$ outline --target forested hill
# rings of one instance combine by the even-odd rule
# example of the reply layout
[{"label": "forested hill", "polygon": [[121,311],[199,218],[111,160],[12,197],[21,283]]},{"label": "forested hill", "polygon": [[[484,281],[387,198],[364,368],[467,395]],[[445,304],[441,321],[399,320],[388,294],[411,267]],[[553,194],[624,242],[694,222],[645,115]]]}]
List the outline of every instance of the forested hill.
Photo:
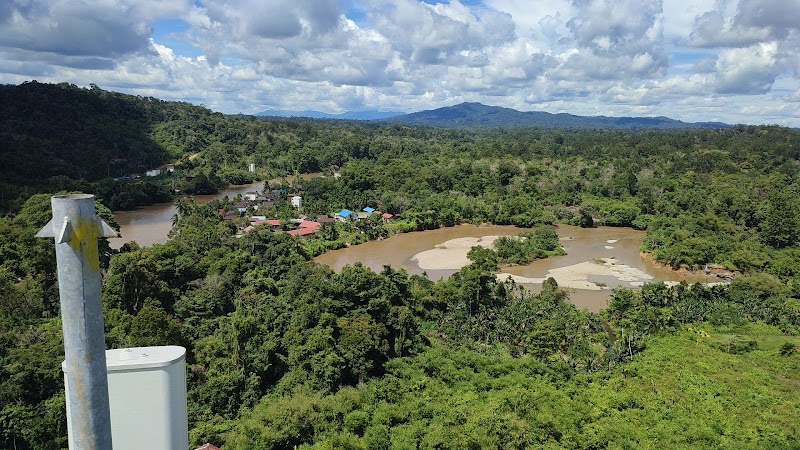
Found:
[{"label": "forested hill", "polygon": [[[87,89],[65,83],[47,84],[33,81],[17,85],[0,85],[0,183],[2,188],[38,185],[45,181],[60,177],[92,181],[139,172],[205,149],[211,144],[230,141],[228,116],[183,102],[169,102],[149,97],[141,97],[106,91],[93,85]],[[549,128],[660,128],[723,127],[727,125],[716,123],[689,124],[666,118],[626,118],[588,117],[540,112],[520,112],[512,109],[487,106],[476,103],[465,103],[456,106],[393,117],[386,121],[441,127],[510,127],[533,126]]]},{"label": "forested hill", "polygon": [[111,176],[118,176],[155,167],[177,156],[153,139],[152,132],[156,124],[172,121],[196,122],[215,113],[206,109],[186,103],[168,102],[153,98],[145,98],[106,91],[93,86],[87,89],[65,83],[48,84],[35,82],[0,86],[0,147],[3,153],[0,162],[0,179],[14,185],[28,185],[53,177],[65,177],[92,181]]},{"label": "forested hill", "polygon": [[606,129],[610,128],[621,129],[669,128],[673,129],[686,128],[730,128],[727,124],[716,122],[689,123],[665,117],[633,117],[579,116],[565,113],[555,114],[538,111],[522,112],[508,108],[484,105],[479,103],[462,103],[458,105],[413,113],[391,118],[390,122],[441,127],[471,128],[476,127],[531,127],[587,129]]},{"label": "forested hill", "polygon": [[[114,209],[130,209],[145,204],[170,200],[174,189],[192,193],[210,193],[223,184],[249,181],[237,175],[221,179],[225,172],[215,163],[213,168],[201,158],[182,167],[189,173],[203,174],[190,184],[150,180],[135,184],[116,184],[112,178],[141,173],[169,162],[183,160],[231,138],[230,130],[235,128],[237,134],[253,143],[251,136],[245,136],[232,118],[189,103],[167,101],[106,91],[94,85],[84,88],[66,83],[49,84],[33,81],[17,85],[0,85],[0,214],[16,210],[30,195],[41,192],[76,191],[93,192],[108,206]],[[216,177],[210,187],[206,176]],[[228,152],[222,145],[217,154]],[[246,163],[241,162],[241,172],[245,171]]]}]

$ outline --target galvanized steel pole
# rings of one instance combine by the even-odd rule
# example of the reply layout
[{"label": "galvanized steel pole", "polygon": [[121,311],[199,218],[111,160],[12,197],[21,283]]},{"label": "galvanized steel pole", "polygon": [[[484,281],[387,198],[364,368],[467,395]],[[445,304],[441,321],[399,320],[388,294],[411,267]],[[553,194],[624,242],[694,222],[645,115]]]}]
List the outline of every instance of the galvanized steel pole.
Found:
[{"label": "galvanized steel pole", "polygon": [[91,450],[110,450],[112,445],[104,333],[101,298],[101,280],[97,238],[116,236],[115,232],[96,215],[93,195],[83,194],[52,196],[53,219],[36,236],[55,238],[58,278],[65,353],[65,368],[70,449]]}]

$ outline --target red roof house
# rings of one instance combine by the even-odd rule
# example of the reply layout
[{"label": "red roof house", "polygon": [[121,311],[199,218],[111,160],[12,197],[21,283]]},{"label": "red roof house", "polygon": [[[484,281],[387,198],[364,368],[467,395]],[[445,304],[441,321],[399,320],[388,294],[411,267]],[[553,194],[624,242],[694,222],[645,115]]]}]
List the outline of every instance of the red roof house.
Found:
[{"label": "red roof house", "polygon": [[219,448],[212,444],[208,443],[206,443],[201,446],[196,448],[195,450],[220,450]]},{"label": "red roof house", "polygon": [[304,236],[312,234],[317,230],[314,228],[297,228],[299,229],[292,230],[288,232],[289,235],[298,236]]}]

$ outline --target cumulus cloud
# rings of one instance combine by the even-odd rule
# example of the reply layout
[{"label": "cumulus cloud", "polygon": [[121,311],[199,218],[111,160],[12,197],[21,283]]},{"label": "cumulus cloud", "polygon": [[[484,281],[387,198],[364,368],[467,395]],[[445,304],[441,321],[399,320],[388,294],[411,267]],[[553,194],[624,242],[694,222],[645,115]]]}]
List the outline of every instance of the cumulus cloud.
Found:
[{"label": "cumulus cloud", "polygon": [[715,9],[707,12],[696,19],[694,28],[689,37],[688,44],[699,47],[743,47],[767,41],[784,39],[791,34],[796,34],[800,26],[800,0],[738,0],[735,14],[728,14],[724,4],[718,4]]},{"label": "cumulus cloud", "polygon": [[446,4],[430,5],[413,0],[394,0],[385,2],[376,2],[375,7],[368,15],[370,24],[374,26],[375,30],[387,38],[403,58],[418,64],[432,64],[459,65],[465,61],[461,52],[468,51],[481,51],[488,47],[509,42],[514,38],[514,27],[510,15],[489,9],[472,10],[457,1]]},{"label": "cumulus cloud", "polygon": [[[713,90],[722,94],[763,94],[769,92],[782,73],[790,70],[796,78],[800,72],[800,42],[800,0],[738,0],[734,9],[723,3],[718,3],[714,9],[697,17],[693,30],[686,41],[691,46],[709,48],[720,48],[713,69],[716,79]],[[697,71],[711,71],[710,61],[700,61],[696,66]]]},{"label": "cumulus cloud", "polygon": [[715,66],[717,80],[716,91],[720,93],[761,94],[768,92],[774,83],[776,78],[780,72],[776,59],[778,47],[776,42],[764,44],[758,44],[753,47],[728,49],[721,52]]},{"label": "cumulus cloud", "polygon": [[573,7],[570,0],[486,0],[486,7],[509,14],[514,23],[516,35],[536,45],[542,45],[555,43],[562,37],[569,33],[564,23],[574,15]]},{"label": "cumulus cloud", "polygon": [[690,3],[685,0],[663,0],[664,24],[664,35],[668,42],[678,39],[683,39],[690,34],[693,28],[696,18],[709,11],[714,9],[715,0],[692,0]]},{"label": "cumulus cloud", "polygon": [[329,81],[335,84],[368,85],[382,85],[388,82],[386,68],[394,54],[386,38],[373,30],[361,28],[345,16],[337,0],[321,0],[300,2],[292,0],[237,0],[223,1],[210,0],[195,11],[189,22],[196,25],[183,36],[194,46],[203,50],[211,64],[219,64],[226,56],[241,59],[252,65],[260,76],[270,76],[307,81]]},{"label": "cumulus cloud", "polygon": [[715,58],[703,58],[695,62],[693,66],[693,72],[698,74],[705,73],[711,73],[715,72],[717,59]]},{"label": "cumulus cloud", "polygon": [[412,110],[429,109],[467,100],[511,107],[588,114],[622,115],[643,114],[702,120],[737,116],[748,105],[765,114],[786,115],[784,122],[800,125],[793,116],[798,109],[773,107],[782,104],[796,105],[800,89],[800,0],[657,0],[327,0],[0,0],[0,82],[19,82],[29,78],[86,85],[93,82],[105,88],[199,103],[224,112],[256,112],[267,108],[337,112],[356,109]]},{"label": "cumulus cloud", "polygon": [[58,2],[50,5],[38,4],[15,8],[0,31],[0,45],[30,51],[55,53],[72,56],[89,56],[112,57],[135,52],[146,48],[150,30],[145,23],[137,23],[127,18],[112,6],[97,11],[85,4],[77,3]]},{"label": "cumulus cloud", "polygon": [[769,38],[771,32],[768,28],[747,26],[728,17],[719,11],[710,11],[701,16],[696,20],[694,29],[689,36],[689,44],[696,47],[732,47],[747,46],[760,42]]},{"label": "cumulus cloud", "polygon": [[577,48],[558,72],[561,78],[575,77],[585,79],[599,78],[604,79],[621,77],[634,79],[649,78],[663,75],[669,62],[662,42],[661,5],[660,0],[624,0],[620,1],[604,0],[574,0],[576,15],[566,23],[575,41]]},{"label": "cumulus cloud", "polygon": [[[659,42],[659,25],[657,17],[662,11],[661,2],[656,0],[623,0],[619,1],[603,0],[574,0],[574,5],[577,10],[577,15],[567,22],[567,26],[571,31],[579,45],[590,48],[599,53],[625,54],[638,53],[642,47],[651,47]],[[606,44],[598,44],[602,40]]]},{"label": "cumulus cloud", "polygon": [[800,1],[796,0],[749,0],[740,2],[735,20],[739,24],[746,26],[770,28],[775,36],[779,37],[786,34],[789,29],[797,29],[800,24]]},{"label": "cumulus cloud", "polygon": [[170,2],[166,5],[153,0],[107,0],[98,2],[57,0],[12,0],[1,3],[0,12],[0,47],[8,50],[11,57],[51,64],[85,69],[110,68],[114,65],[113,60],[124,56],[150,51],[149,40],[152,31],[149,22],[167,16],[173,15],[189,7],[185,2]]},{"label": "cumulus cloud", "polygon": [[317,36],[326,34],[337,26],[340,13],[335,0],[309,0],[305,1],[285,0],[272,0],[268,1],[252,0],[224,1],[209,0],[203,2],[204,9],[213,26],[218,30],[238,39],[258,38],[271,39],[284,39],[302,35]]}]

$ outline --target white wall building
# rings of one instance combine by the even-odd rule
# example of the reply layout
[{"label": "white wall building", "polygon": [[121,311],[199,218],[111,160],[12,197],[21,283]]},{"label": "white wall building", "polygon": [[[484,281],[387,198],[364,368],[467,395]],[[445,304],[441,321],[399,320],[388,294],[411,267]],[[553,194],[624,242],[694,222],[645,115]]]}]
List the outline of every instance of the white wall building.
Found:
[{"label": "white wall building", "polygon": [[300,209],[302,206],[302,197],[300,196],[293,196],[290,201],[293,207]]}]

